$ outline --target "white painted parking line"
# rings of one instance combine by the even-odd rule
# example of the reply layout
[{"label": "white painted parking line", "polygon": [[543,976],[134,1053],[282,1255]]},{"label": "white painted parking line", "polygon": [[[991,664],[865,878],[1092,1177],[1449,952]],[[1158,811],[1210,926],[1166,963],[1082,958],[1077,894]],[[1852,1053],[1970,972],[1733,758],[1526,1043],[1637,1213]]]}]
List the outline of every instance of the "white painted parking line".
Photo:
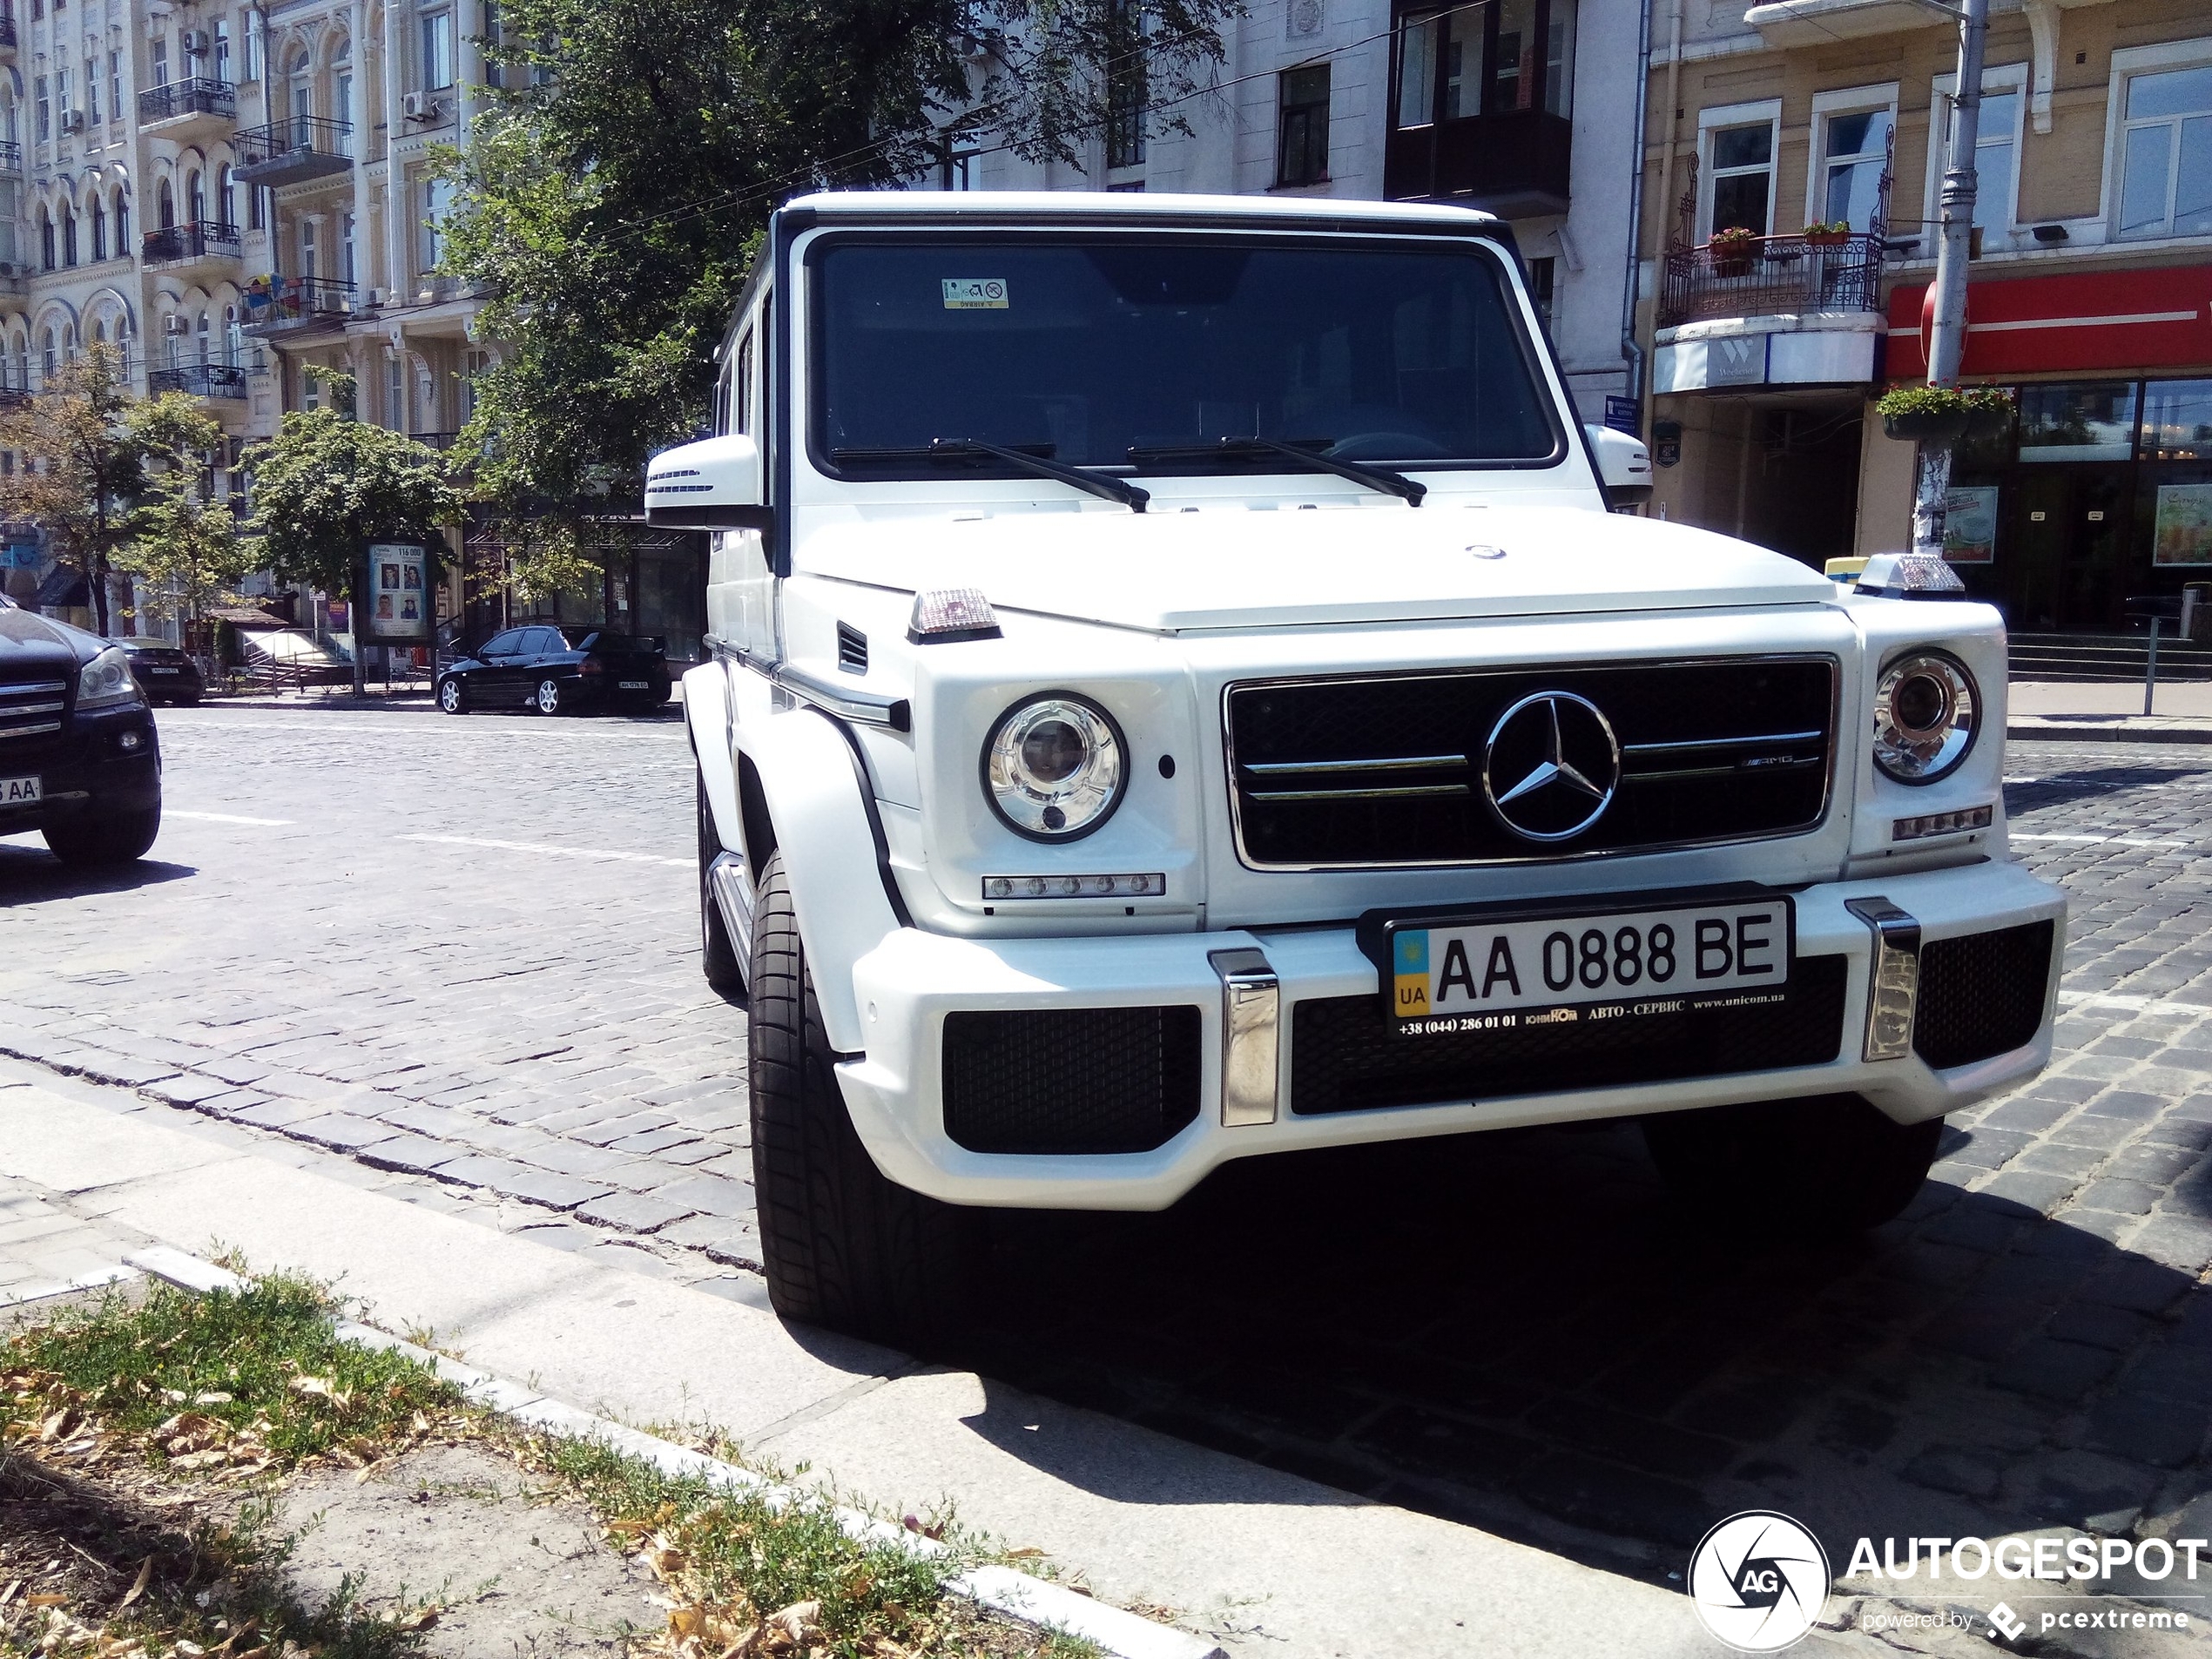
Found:
[{"label": "white painted parking line", "polygon": [[2006,777],[2001,779],[2001,783],[2006,786],[2020,786],[2035,784],[2043,781],[2040,777]]},{"label": "white painted parking line", "polygon": [[2033,833],[2013,831],[2009,838],[2017,840],[2076,844],[2107,844],[2134,846],[2170,848],[2188,846],[2194,844],[2185,840],[2157,839],[2124,836],[2058,833]]},{"label": "white painted parking line", "polygon": [[2148,996],[2115,993],[2092,993],[2060,989],[2060,1003],[2070,1007],[2107,1008],[2120,1011],[2183,1015],[2193,1017],[2212,1015],[2212,1005],[2194,1004]]},{"label": "white painted parking line", "polygon": [[257,826],[279,826],[291,824],[293,820],[214,813],[165,808],[165,818]]},{"label": "white painted parking line", "polygon": [[406,841],[480,847],[598,861],[644,863],[691,869],[697,867],[694,860],[611,850],[583,848],[487,838],[428,834],[403,834],[395,839]]}]

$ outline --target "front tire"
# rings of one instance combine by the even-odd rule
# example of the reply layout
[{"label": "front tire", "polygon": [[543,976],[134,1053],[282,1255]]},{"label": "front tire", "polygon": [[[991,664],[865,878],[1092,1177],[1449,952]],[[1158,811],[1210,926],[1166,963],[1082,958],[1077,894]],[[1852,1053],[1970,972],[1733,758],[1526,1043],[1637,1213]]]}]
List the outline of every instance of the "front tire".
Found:
[{"label": "front tire", "polygon": [[824,1032],[780,854],[771,857],[761,877],[752,942],[749,1049],[754,1171],[765,1272],[772,1305],[779,1315],[880,1343],[915,1348],[957,1326],[979,1234],[980,1217],[902,1188],[882,1175],[855,1132],[833,1069],[834,1056]]},{"label": "front tire", "polygon": [[550,677],[540,681],[532,699],[533,705],[538,713],[548,716],[556,715],[563,711],[563,693],[559,681]]},{"label": "front tire", "polygon": [[711,891],[707,873],[723,848],[702,775],[695,774],[698,813],[698,844],[703,973],[709,986],[719,995],[732,1001],[744,995],[745,988],[739,961],[721,909]]},{"label": "front tire", "polygon": [[465,683],[457,676],[450,676],[440,683],[437,700],[442,711],[449,715],[459,716],[469,712],[469,699]]},{"label": "front tire", "polygon": [[1897,1217],[1918,1195],[1934,1161],[1943,1126],[1941,1118],[1901,1126],[1857,1095],[1838,1095],[1656,1115],[1642,1120],[1647,1147],[1674,1197],[1703,1222],[1750,1222],[1805,1235],[1841,1235],[1863,1231]]},{"label": "front tire", "polygon": [[107,814],[98,818],[84,817],[48,825],[42,834],[51,853],[65,865],[91,869],[120,867],[138,860],[152,847],[159,833],[161,812],[158,802],[150,808]]}]

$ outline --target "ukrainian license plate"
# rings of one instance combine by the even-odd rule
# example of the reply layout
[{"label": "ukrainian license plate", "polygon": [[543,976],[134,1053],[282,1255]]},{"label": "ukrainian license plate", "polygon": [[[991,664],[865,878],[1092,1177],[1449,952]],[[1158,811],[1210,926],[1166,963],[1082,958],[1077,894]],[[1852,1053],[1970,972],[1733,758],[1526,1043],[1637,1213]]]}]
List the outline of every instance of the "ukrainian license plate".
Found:
[{"label": "ukrainian license plate", "polygon": [[642,691],[651,689],[651,682],[640,680],[624,680],[618,682],[618,689],[628,691]]},{"label": "ukrainian license plate", "polygon": [[26,777],[0,778],[0,808],[37,804],[42,799],[41,777],[34,775]]},{"label": "ukrainian license plate", "polygon": [[149,671],[152,674],[173,676],[177,674],[181,671],[174,667],[151,666]]},{"label": "ukrainian license plate", "polygon": [[1650,1020],[1713,1005],[1745,1006],[1784,1000],[1794,948],[1794,910],[1789,896],[1758,894],[1607,912],[1391,921],[1384,924],[1392,971],[1385,991],[1401,1034],[1440,1035],[1627,1018]]}]

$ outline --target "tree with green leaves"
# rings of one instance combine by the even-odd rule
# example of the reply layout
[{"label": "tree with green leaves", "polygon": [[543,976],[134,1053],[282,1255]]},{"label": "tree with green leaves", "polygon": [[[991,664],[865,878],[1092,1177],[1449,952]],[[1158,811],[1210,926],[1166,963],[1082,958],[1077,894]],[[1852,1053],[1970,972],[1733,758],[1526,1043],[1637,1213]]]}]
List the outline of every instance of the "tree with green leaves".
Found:
[{"label": "tree with green leaves", "polygon": [[518,581],[548,588],[533,566],[550,562],[574,575],[591,544],[580,526],[611,496],[635,499],[647,455],[697,432],[713,380],[711,359],[775,204],[809,187],[881,185],[921,174],[950,148],[1005,147],[1029,158],[1076,161],[1112,114],[1151,101],[1155,130],[1184,129],[1178,110],[1210,82],[1223,55],[1218,27],[1244,9],[1234,0],[503,0],[495,59],[509,84],[474,125],[469,151],[450,162],[458,207],[445,228],[444,268],[480,286],[484,332],[511,344],[510,356],[477,381],[475,410],[459,447],[472,460],[471,491],[499,517]]},{"label": "tree with green leaves", "polygon": [[14,473],[0,474],[0,517],[37,525],[58,563],[79,574],[86,583],[98,631],[105,636],[110,626],[107,581],[115,550],[132,535],[132,510],[144,482],[143,447],[124,417],[131,399],[118,354],[107,344],[95,343],[61,368],[34,397],[0,414],[0,449],[15,449],[23,460]]},{"label": "tree with green leaves", "polygon": [[444,545],[442,529],[462,519],[461,496],[448,481],[442,455],[404,435],[351,418],[351,378],[327,374],[335,407],[287,412],[275,435],[250,448],[242,459],[252,477],[252,515],[246,527],[249,559],[284,580],[306,583],[330,595],[347,595],[356,635],[352,669],[357,694],[366,684],[361,628],[365,605],[365,547],[372,539],[418,540],[435,552]]},{"label": "tree with green leaves", "polygon": [[150,467],[140,502],[132,516],[128,539],[117,547],[112,560],[118,567],[142,577],[174,603],[190,649],[206,651],[204,624],[209,608],[229,598],[254,565],[253,552],[240,534],[228,502],[212,496],[206,458],[225,442],[222,426],[188,395],[172,392],[130,406],[123,423]]}]

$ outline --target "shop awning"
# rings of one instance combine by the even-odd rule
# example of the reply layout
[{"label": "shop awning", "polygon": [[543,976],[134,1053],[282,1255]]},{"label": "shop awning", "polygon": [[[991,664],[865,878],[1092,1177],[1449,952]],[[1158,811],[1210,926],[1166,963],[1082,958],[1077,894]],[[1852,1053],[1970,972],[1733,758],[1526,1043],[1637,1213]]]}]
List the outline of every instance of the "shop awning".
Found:
[{"label": "shop awning", "polygon": [[[1962,375],[1978,377],[2051,372],[2155,372],[2212,364],[2212,266],[2201,264],[2128,271],[2105,271],[2007,280],[1978,280],[1969,281]],[[1895,287],[1889,302],[1884,374],[1892,380],[1919,380],[1926,374],[1922,337],[1926,284]]]},{"label": "shop awning", "polygon": [[81,572],[66,564],[57,564],[42,582],[33,600],[34,604],[41,608],[90,607],[91,602],[88,585]]}]

